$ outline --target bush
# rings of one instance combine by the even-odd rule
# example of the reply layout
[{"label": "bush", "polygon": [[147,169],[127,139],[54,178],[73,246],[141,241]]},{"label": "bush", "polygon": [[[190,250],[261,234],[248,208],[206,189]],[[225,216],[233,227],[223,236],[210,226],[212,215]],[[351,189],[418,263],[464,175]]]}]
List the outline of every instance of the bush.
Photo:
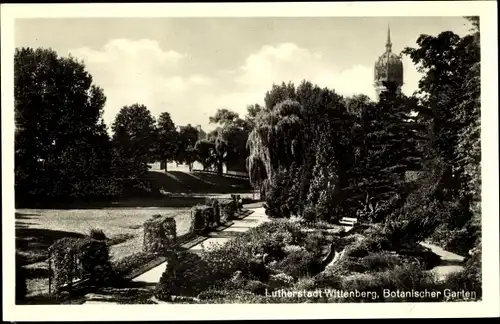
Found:
[{"label": "bush", "polygon": [[[437,282],[433,275],[418,265],[406,264],[398,265],[393,269],[382,272],[375,273],[370,275],[362,274],[346,277],[342,281],[341,288],[346,291],[370,291],[377,292],[379,299],[373,300],[387,302],[396,301],[400,302],[433,301],[437,300],[430,298],[424,298],[417,296],[406,296],[390,297],[384,298],[384,289],[394,292],[398,291],[403,292],[433,290],[437,287]],[[351,301],[363,299],[364,298],[349,298]]]},{"label": "bush", "polygon": [[270,286],[276,289],[285,288],[290,287],[294,282],[294,278],[291,276],[282,272],[276,274],[274,274],[270,276],[268,283]]},{"label": "bush", "polygon": [[269,288],[270,286],[260,281],[255,280],[251,280],[247,282],[245,286],[245,290],[257,295],[264,295]]},{"label": "bush", "polygon": [[109,249],[106,243],[99,241],[88,240],[80,245],[80,252],[79,259],[83,277],[89,278],[90,282],[94,284],[97,283],[103,283],[109,281],[113,276],[111,263],[110,260]]},{"label": "bush", "polygon": [[346,256],[361,258],[367,256],[372,253],[378,252],[382,250],[386,247],[386,242],[384,238],[378,237],[370,237],[358,242],[356,242],[351,246],[346,248]]},{"label": "bush", "polygon": [[144,230],[143,248],[145,252],[154,253],[164,253],[165,250],[177,243],[177,234],[175,218],[168,216],[154,215],[153,217],[145,221],[143,226]]},{"label": "bush", "polygon": [[315,261],[317,261],[312,253],[307,251],[297,251],[287,255],[286,257],[277,263],[277,268],[283,272],[295,278],[306,276],[310,276]]},{"label": "bush", "polygon": [[91,284],[102,284],[108,281],[114,277],[113,270],[110,262],[109,249],[106,242],[92,239],[88,237],[79,239],[69,238],[64,238],[57,241],[48,248],[51,256],[53,267],[55,291],[59,292],[61,287],[65,284],[71,285],[74,278],[88,279]]},{"label": "bush", "polygon": [[366,271],[380,271],[389,269],[393,268],[397,265],[401,265],[401,261],[398,256],[385,253],[374,253],[364,257],[359,261]]},{"label": "bush", "polygon": [[233,219],[236,212],[236,206],[233,200],[231,199],[223,199],[219,201],[220,215],[222,223],[230,220]]},{"label": "bush", "polygon": [[475,254],[466,262],[464,270],[459,272],[453,273],[447,276],[443,284],[444,288],[448,288],[452,291],[461,291],[463,290],[471,293],[475,292],[477,300],[480,300],[482,297],[482,279],[481,256],[481,252]]},{"label": "bush", "polygon": [[320,273],[316,276],[314,278],[314,282],[315,288],[322,289],[328,289],[326,288],[335,289],[340,289],[341,287],[342,280],[342,276],[338,275],[335,270],[336,269],[326,269],[326,270]]},{"label": "bush", "polygon": [[323,233],[319,232],[311,232],[306,235],[304,242],[305,249],[314,255],[314,257],[320,257],[323,249],[329,242]]},{"label": "bush", "polygon": [[113,268],[116,274],[120,277],[125,277],[129,275],[134,271],[158,258],[158,254],[140,251],[133,254],[129,256],[123,258],[113,263]]},{"label": "bush", "polygon": [[265,183],[266,190],[265,203],[266,214],[272,218],[289,218],[292,214],[297,212],[298,208],[299,194],[295,179],[293,179],[293,173],[288,170],[281,170],[273,175],[272,179],[268,179]]},{"label": "bush", "polygon": [[446,250],[456,253],[463,256],[466,256],[471,248],[474,244],[478,237],[478,235],[472,229],[470,225],[460,228],[450,229],[448,225],[443,224],[437,228],[430,238],[430,240],[437,245],[442,247]]},{"label": "bush", "polygon": [[196,254],[187,252],[183,252],[168,260],[166,268],[154,290],[154,295],[161,300],[166,300],[172,296],[182,295],[185,296],[195,296],[209,287],[211,283],[207,275],[208,265],[201,257]]},{"label": "bush", "polygon": [[89,236],[91,239],[98,240],[102,241],[107,240],[107,237],[102,229],[100,229],[92,228],[90,231]]},{"label": "bush", "polygon": [[200,234],[207,231],[210,227],[214,226],[215,221],[215,217],[214,210],[212,206],[201,205],[197,205],[192,207],[191,212],[191,225],[190,232]]}]

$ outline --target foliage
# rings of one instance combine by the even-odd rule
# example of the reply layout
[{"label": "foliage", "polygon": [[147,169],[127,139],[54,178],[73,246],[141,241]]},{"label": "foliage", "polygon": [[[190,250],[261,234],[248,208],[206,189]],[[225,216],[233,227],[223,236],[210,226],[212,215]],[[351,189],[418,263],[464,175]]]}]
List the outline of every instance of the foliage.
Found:
[{"label": "foliage", "polygon": [[307,276],[311,276],[311,270],[313,265],[317,260],[312,252],[305,250],[298,250],[289,253],[281,260],[277,262],[276,268],[280,270],[286,274],[296,278]]},{"label": "foliage", "polygon": [[197,152],[195,148],[196,143],[199,138],[199,132],[196,128],[189,124],[187,126],[181,127],[178,136],[177,150],[175,160],[180,163],[187,163],[191,171],[192,168],[192,164],[196,161],[197,157]]},{"label": "foliage", "polygon": [[164,112],[160,114],[157,122],[157,126],[158,136],[156,144],[157,155],[160,160],[164,161],[165,165],[165,171],[167,168],[167,163],[175,158],[175,155],[178,149],[177,147],[178,143],[178,137],[179,135],[169,113],[168,112]]},{"label": "foliage", "polygon": [[134,271],[142,266],[151,262],[158,258],[158,255],[154,253],[150,253],[142,251],[140,251],[125,257],[113,262],[112,266],[117,276],[123,278],[129,275]]},{"label": "foliage", "polygon": [[202,164],[204,169],[208,169],[217,166],[218,160],[218,156],[216,150],[214,139],[210,138],[208,139],[202,139],[197,141],[195,145],[195,149],[197,156],[197,160]]},{"label": "foliage", "polygon": [[138,104],[134,104],[129,106],[124,106],[117,115],[112,126],[113,134],[113,143],[117,158],[116,163],[117,172],[125,178],[131,178],[136,179],[143,175],[148,169],[148,163],[155,161],[155,145],[157,138],[157,132],[154,118],[146,106]]},{"label": "foliage", "polygon": [[165,300],[173,295],[195,296],[202,291],[208,288],[211,283],[207,281],[206,270],[208,266],[201,257],[196,254],[188,252],[182,252],[168,259],[166,268],[155,288],[154,295],[161,300]]},{"label": "foliage", "polygon": [[[401,302],[432,301],[437,301],[429,297],[425,298],[417,296],[392,297],[384,298],[383,290],[388,290],[394,292],[398,291],[403,292],[433,290],[438,286],[436,280],[431,273],[427,272],[418,265],[404,264],[402,265],[397,265],[392,269],[381,272],[374,273],[370,275],[363,274],[346,277],[342,279],[341,288],[345,291],[364,291],[377,292],[379,299],[374,301],[382,301],[386,302],[395,301]],[[352,301],[360,300],[354,297],[348,299]]]},{"label": "foliage", "polygon": [[106,99],[101,88],[93,84],[92,76],[87,72],[84,64],[72,57],[61,57],[52,49],[17,48],[14,55],[15,147],[15,190],[20,202],[26,199],[44,200],[59,198],[76,198],[110,196],[118,194],[119,190],[112,172],[112,154],[111,145],[102,116]]},{"label": "foliage", "polygon": [[246,172],[245,163],[247,155],[246,144],[249,132],[249,125],[246,120],[240,118],[237,113],[224,109],[219,109],[214,116],[210,117],[210,123],[218,124],[218,126],[213,137],[217,158],[216,160],[219,165],[218,170],[220,174],[222,170],[221,164],[224,163],[230,168],[235,168]]},{"label": "foliage", "polygon": [[468,224],[463,227],[459,228],[454,228],[450,229],[449,225],[442,224],[433,232],[429,239],[434,243],[442,247],[446,250],[461,255],[468,255],[469,251],[474,244],[477,239],[477,235],[471,227],[472,226]]},{"label": "foliage", "polygon": [[196,205],[191,208],[191,215],[192,215],[190,232],[194,233],[198,233],[200,234],[206,231],[211,227],[212,227],[215,220],[214,208],[212,206],[202,205]]},{"label": "foliage", "polygon": [[[448,216],[439,222],[446,226],[440,226],[436,236],[446,236],[445,227],[449,230],[448,235],[452,237],[462,232],[466,241],[471,242],[480,234],[480,206],[481,184],[480,163],[481,159],[480,142],[480,39],[478,17],[469,18],[473,27],[470,34],[462,37],[449,31],[443,32],[436,36],[422,35],[417,40],[418,48],[405,48],[404,53],[410,57],[424,75],[419,84],[421,99],[420,105],[425,108],[421,118],[429,123],[429,162],[439,161],[441,172],[438,179],[439,187],[432,193],[447,212]],[[465,246],[459,250],[466,250]]]},{"label": "foliage", "polygon": [[91,239],[96,240],[102,241],[107,240],[107,238],[103,230],[102,229],[92,228],[90,231],[89,236]]},{"label": "foliage", "polygon": [[109,249],[105,241],[95,240],[89,237],[82,238],[64,238],[57,241],[49,247],[50,262],[52,262],[54,285],[57,294],[66,284],[70,290],[75,279],[87,279],[90,284],[102,284],[108,281],[114,277],[113,270],[110,262]]}]

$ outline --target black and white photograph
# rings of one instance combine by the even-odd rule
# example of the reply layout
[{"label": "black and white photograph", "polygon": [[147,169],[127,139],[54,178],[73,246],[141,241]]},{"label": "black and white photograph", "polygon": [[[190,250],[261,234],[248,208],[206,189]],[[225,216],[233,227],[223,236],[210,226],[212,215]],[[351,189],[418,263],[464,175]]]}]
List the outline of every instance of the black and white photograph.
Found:
[{"label": "black and white photograph", "polygon": [[[9,320],[32,318],[55,319],[67,312],[75,319],[153,319],[152,315],[134,309],[143,306],[158,313],[157,319],[277,318],[388,317],[448,317],[486,314],[498,316],[498,75],[496,1],[447,2],[315,3],[110,4],[2,5],[2,158],[4,314],[8,307]],[[35,304],[44,314],[28,311]],[[99,318],[99,309],[111,311]]]}]

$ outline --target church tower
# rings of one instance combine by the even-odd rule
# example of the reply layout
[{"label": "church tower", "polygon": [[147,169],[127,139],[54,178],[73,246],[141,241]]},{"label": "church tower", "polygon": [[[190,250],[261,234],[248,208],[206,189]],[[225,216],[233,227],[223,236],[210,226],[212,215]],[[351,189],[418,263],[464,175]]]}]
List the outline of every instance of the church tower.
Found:
[{"label": "church tower", "polygon": [[397,91],[400,92],[403,84],[403,65],[400,57],[392,52],[392,44],[390,36],[390,28],[388,25],[388,32],[387,36],[386,49],[384,53],[379,57],[375,63],[374,70],[374,85],[378,102],[380,94],[385,88],[383,83],[388,81],[393,82],[397,85]]}]

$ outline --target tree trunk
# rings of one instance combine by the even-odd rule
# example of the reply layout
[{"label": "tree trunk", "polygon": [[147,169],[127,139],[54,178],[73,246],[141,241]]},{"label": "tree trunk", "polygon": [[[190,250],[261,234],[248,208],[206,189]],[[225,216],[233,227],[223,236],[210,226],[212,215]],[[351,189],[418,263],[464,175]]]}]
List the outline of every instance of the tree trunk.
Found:
[{"label": "tree trunk", "polygon": [[168,160],[165,160],[164,164],[165,162],[165,170],[164,168],[165,172],[169,171],[167,169]]},{"label": "tree trunk", "polygon": [[217,172],[218,170],[218,175],[221,176],[223,175],[223,164],[221,163],[219,163],[217,167],[218,168]]}]

